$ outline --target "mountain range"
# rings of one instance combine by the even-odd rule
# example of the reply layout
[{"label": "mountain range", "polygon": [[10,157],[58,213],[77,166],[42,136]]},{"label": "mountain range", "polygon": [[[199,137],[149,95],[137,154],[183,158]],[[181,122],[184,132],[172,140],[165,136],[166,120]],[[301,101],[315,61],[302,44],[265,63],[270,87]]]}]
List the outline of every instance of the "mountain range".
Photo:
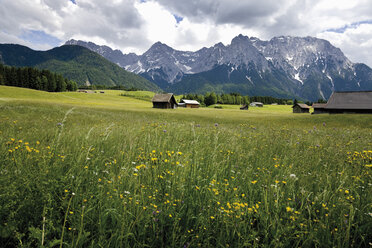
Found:
[{"label": "mountain range", "polygon": [[225,45],[220,43],[208,48],[203,48],[194,52],[176,50],[160,42],[154,43],[143,55],[129,54],[124,54],[119,50],[114,50],[107,46],[100,46],[90,42],[71,40],[67,41],[65,45],[76,45],[85,47],[97,53],[128,71],[133,72],[147,79],[166,91],[180,94],[187,93],[203,93],[213,91],[217,93],[237,92],[246,95],[262,95],[287,98],[296,98],[313,101],[320,99],[328,99],[333,91],[353,91],[372,90],[372,69],[364,64],[351,62],[340,49],[335,47],[328,41],[312,37],[297,37],[285,36],[275,37],[268,41],[264,41],[254,37],[240,35],[231,40],[231,44]]},{"label": "mountain range", "polygon": [[36,51],[24,46],[11,44],[0,44],[0,63],[11,66],[23,67],[27,66],[34,67],[41,69],[46,69],[61,74],[65,77],[76,82],[80,85],[102,85],[113,86],[120,85],[129,88],[136,88],[146,90],[158,91],[161,89],[158,86],[142,77],[128,71],[111,62],[94,52],[82,46],[76,46],[66,45],[46,51]]}]

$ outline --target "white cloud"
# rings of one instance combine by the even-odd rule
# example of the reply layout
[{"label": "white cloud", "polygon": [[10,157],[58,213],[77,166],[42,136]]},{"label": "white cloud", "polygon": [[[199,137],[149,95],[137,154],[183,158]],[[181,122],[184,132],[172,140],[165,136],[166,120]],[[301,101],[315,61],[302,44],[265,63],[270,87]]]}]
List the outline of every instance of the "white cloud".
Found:
[{"label": "white cloud", "polygon": [[[343,51],[353,62],[363,62],[372,66],[370,57],[372,33],[370,29],[370,24],[363,24],[356,27],[350,24],[372,20],[372,6],[369,0],[276,0],[258,1],[248,0],[244,1],[236,0],[150,0],[146,1],[136,0],[76,0],[75,4],[67,0],[20,0],[0,1],[0,43],[8,42],[19,43],[38,49],[49,49],[53,44],[46,42],[45,44],[35,43],[25,38],[24,33],[32,31],[39,31],[55,37],[63,42],[71,38],[86,40],[120,49],[124,52],[131,52],[142,53],[154,43],[160,41],[180,50],[195,50],[213,45],[218,42],[229,43],[233,37],[241,33],[250,36],[255,36],[262,39],[268,39],[280,35],[305,36],[315,36],[329,40]],[[174,14],[184,19],[178,23],[175,19]],[[334,29],[344,33],[330,32]]]},{"label": "white cloud", "polygon": [[372,24],[362,24],[358,26],[346,29],[343,33],[331,32],[323,32],[318,34],[317,37],[322,38],[328,40],[337,47],[341,47],[345,55],[353,62],[361,62],[365,63],[370,66],[372,66],[372,58],[371,54],[372,48]]}]

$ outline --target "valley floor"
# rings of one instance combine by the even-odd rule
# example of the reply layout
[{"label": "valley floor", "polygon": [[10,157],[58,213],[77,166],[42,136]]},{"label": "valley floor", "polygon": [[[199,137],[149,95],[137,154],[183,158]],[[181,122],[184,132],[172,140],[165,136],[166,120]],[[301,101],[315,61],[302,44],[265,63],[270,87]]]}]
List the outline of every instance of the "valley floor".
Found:
[{"label": "valley floor", "polygon": [[123,96],[117,91],[108,91],[103,94],[67,93],[50,93],[18,88],[0,86],[0,219],[0,246],[5,247],[88,247],[369,247],[372,239],[372,115],[325,115],[293,114],[290,106],[268,106],[241,111],[237,105],[220,109],[208,108],[167,110],[153,109],[151,102]]}]

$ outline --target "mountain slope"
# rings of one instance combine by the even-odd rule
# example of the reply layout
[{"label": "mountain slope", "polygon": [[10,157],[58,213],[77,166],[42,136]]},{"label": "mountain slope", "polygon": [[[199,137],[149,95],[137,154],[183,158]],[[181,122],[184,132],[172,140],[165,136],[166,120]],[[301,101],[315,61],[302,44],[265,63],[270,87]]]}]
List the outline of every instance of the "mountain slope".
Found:
[{"label": "mountain slope", "polygon": [[321,98],[327,99],[333,91],[352,90],[358,91],[363,90],[372,90],[372,69],[363,64],[354,64],[343,54],[341,50],[331,45],[328,41],[312,37],[293,37],[287,36],[275,37],[268,41],[263,41],[257,38],[240,35],[233,39],[228,46],[220,43],[208,48],[203,48],[194,52],[177,51],[163,43],[157,42],[150,49],[140,56],[133,54],[123,54],[106,46],[100,46],[82,41],[69,41],[65,44],[74,44],[87,47],[109,59],[113,59],[124,68],[142,76],[155,83],[161,88],[178,93],[201,93],[206,91],[229,92],[236,92],[252,95],[266,95],[278,97],[294,97],[314,101]]},{"label": "mountain slope", "polygon": [[115,64],[105,59],[101,56],[81,46],[71,46],[67,45],[55,48],[48,51],[35,51],[24,46],[8,44],[0,44],[0,61],[6,65],[22,67],[25,66],[30,66],[42,69],[47,69],[61,74],[68,79],[76,81],[80,85],[108,85],[112,86],[117,85],[122,85],[128,87],[132,87],[149,90],[156,90],[160,89],[156,85],[141,77],[133,73],[127,71]]}]

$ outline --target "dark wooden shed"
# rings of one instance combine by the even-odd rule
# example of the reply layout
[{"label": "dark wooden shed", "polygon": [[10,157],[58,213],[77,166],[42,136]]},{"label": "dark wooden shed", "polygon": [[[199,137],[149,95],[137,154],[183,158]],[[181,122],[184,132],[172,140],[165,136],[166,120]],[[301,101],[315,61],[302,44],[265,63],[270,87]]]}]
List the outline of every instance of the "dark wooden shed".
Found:
[{"label": "dark wooden shed", "polygon": [[325,107],[325,111],[329,113],[367,113],[372,114],[372,91],[348,91],[346,92],[333,92],[327,103]]},{"label": "dark wooden shed", "polygon": [[176,109],[177,107],[177,103],[173,94],[174,93],[168,93],[164,94],[156,94],[153,98],[152,100],[153,104],[153,108],[172,109]]},{"label": "dark wooden shed", "polygon": [[248,110],[249,107],[248,104],[244,104],[244,105],[240,107],[240,110]]},{"label": "dark wooden shed", "polygon": [[293,107],[292,105],[293,111],[293,113],[309,113],[310,107],[306,104],[300,103],[296,103]]}]

